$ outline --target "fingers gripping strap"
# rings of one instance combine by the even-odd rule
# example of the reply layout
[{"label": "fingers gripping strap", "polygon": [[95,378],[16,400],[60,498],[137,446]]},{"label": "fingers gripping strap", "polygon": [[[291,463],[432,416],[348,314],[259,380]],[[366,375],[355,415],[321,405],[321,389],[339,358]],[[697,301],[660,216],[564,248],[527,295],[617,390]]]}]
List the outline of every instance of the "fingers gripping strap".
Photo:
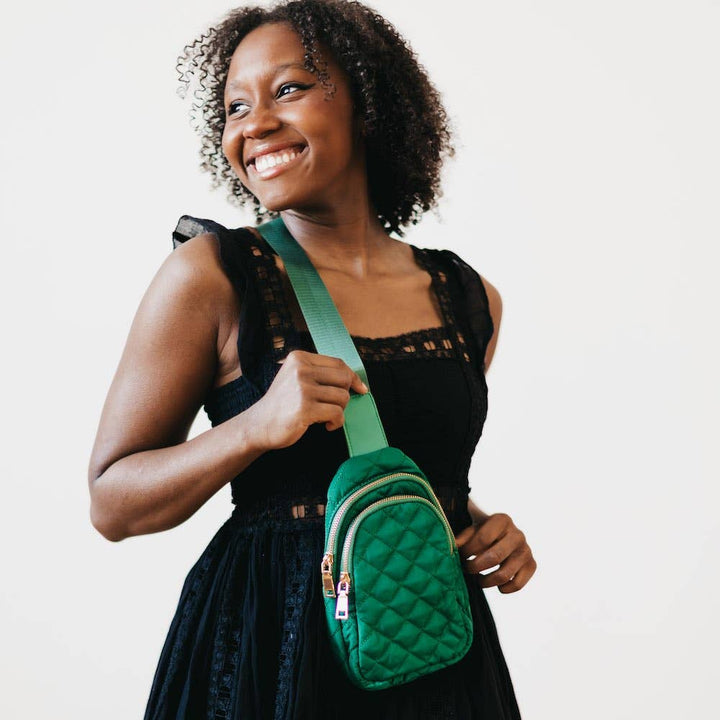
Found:
[{"label": "fingers gripping strap", "polygon": [[345,421],[343,428],[351,457],[389,446],[385,434],[369,384],[366,371],[352,339],[343,322],[325,285],[304,250],[288,231],[281,217],[259,225],[257,229],[282,259],[302,312],[318,353],[342,359],[368,385],[369,391],[364,395],[351,391],[350,400],[344,411]]}]

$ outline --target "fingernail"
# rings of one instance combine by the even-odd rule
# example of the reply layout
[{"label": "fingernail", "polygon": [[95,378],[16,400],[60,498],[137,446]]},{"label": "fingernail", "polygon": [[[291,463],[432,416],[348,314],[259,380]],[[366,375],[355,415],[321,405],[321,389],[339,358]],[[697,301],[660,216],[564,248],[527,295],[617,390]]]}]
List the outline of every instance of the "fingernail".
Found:
[{"label": "fingernail", "polygon": [[368,392],[369,389],[365,383],[361,381],[361,384],[365,392]]}]

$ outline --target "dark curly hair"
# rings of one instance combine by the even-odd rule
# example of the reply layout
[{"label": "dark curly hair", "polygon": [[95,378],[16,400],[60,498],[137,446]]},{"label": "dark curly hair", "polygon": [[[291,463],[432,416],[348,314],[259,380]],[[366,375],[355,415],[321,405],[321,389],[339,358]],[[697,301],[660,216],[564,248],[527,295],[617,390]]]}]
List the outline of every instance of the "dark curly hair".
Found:
[{"label": "dark curly hair", "polygon": [[179,95],[185,99],[193,75],[197,83],[190,115],[195,131],[202,137],[200,169],[211,173],[213,190],[223,184],[229,189],[228,201],[237,206],[253,203],[257,224],[279,214],[263,208],[258,200],[240,181],[223,154],[221,144],[225,122],[224,91],[230,60],[238,44],[251,31],[269,22],[288,22],[298,35],[305,50],[304,60],[306,68],[317,76],[323,87],[332,92],[318,43],[325,45],[349,79],[352,98],[364,135],[370,199],[385,230],[403,236],[402,225],[417,224],[423,213],[435,207],[441,195],[440,172],[444,156],[454,156],[451,124],[438,92],[412,50],[394,27],[377,12],[354,0],[291,0],[276,4],[270,8],[244,7],[234,9],[183,49],[177,64],[180,80]]}]

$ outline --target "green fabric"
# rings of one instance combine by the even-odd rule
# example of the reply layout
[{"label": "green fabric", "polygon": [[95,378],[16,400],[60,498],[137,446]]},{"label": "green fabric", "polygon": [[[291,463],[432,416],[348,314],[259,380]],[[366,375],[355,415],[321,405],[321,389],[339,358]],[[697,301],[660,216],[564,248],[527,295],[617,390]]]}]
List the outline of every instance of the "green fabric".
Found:
[{"label": "green fabric", "polygon": [[[452,530],[426,476],[412,460],[399,449],[389,446],[371,391],[363,395],[352,393],[343,415],[349,458],[340,465],[329,486],[325,520],[325,554],[320,571],[330,643],[335,657],[352,683],[367,690],[379,690],[408,682],[459,661],[468,651],[473,639],[473,624],[463,570]],[[363,364],[326,288],[302,247],[292,237],[280,217],[257,227],[282,259],[318,352],[343,359],[369,385]]]},{"label": "green fabric", "polygon": [[[325,523],[326,551],[333,554],[333,579],[336,597],[324,596],[327,623],[334,655],[353,684],[368,690],[378,690],[404,683],[457,662],[468,652],[473,636],[473,627],[468,595],[457,547],[442,510],[425,476],[413,461],[397,448],[387,447],[362,456],[349,458],[338,469],[329,489]],[[335,618],[340,571],[347,563],[349,572],[348,619],[340,620]],[[347,498],[376,480],[381,481],[349,502],[340,515],[339,510]],[[344,563],[343,551],[348,531],[356,520],[353,538]],[[333,522],[336,526],[333,543],[329,542]],[[395,478],[382,479],[397,473],[408,473]],[[369,507],[380,500],[380,506]]]}]

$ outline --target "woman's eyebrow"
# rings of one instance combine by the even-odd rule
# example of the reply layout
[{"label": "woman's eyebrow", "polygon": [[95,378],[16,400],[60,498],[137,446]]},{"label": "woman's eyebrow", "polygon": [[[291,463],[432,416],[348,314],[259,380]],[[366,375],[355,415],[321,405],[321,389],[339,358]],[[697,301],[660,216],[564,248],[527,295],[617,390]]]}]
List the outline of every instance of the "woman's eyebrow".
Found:
[{"label": "woman's eyebrow", "polygon": [[[289,62],[287,63],[279,64],[273,69],[272,76],[276,75],[283,70],[290,68],[295,68],[310,72],[304,64],[297,62]],[[230,89],[238,89],[243,87],[243,82],[236,80],[230,80],[226,86]]]}]

